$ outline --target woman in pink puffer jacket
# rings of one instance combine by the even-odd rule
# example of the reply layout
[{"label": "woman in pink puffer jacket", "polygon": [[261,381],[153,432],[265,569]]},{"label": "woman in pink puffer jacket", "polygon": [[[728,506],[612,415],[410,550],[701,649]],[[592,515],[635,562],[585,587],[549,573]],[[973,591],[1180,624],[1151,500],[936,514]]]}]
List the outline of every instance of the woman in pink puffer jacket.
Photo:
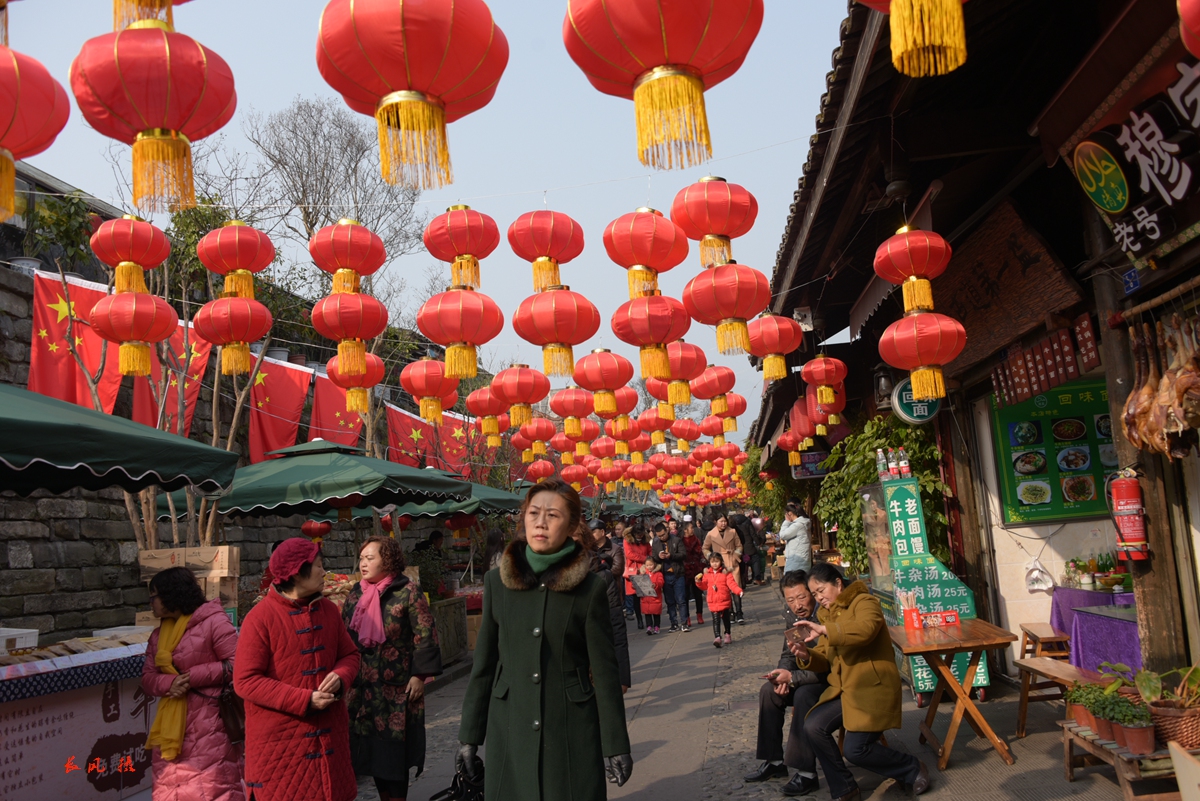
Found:
[{"label": "woman in pink puffer jacket", "polygon": [[231,743],[219,715],[217,701],[224,683],[231,681],[237,634],[218,600],[205,601],[203,592],[189,569],[179,567],[161,571],[149,582],[152,610],[159,619],[191,614],[182,638],[172,653],[171,662],[179,675],[161,671],[155,663],[161,627],[150,635],[141,682],[146,693],[159,698],[170,695],[173,686],[187,697],[186,728],[179,756],[173,760],[164,760],[160,748],[153,749],[153,801],[244,801],[241,776],[242,745]]}]

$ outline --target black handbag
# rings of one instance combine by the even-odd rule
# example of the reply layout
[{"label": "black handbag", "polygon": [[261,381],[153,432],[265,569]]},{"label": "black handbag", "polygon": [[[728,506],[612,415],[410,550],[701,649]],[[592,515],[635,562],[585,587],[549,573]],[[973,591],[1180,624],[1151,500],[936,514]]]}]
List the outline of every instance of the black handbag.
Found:
[{"label": "black handbag", "polygon": [[244,703],[234,690],[232,679],[232,664],[226,659],[223,663],[223,683],[221,691],[216,698],[219,716],[225,728],[227,735],[232,743],[239,743],[244,742],[246,734],[245,729],[245,716]]},{"label": "black handbag", "polygon": [[483,777],[481,775],[477,784],[472,782],[461,772],[457,772],[453,778],[451,786],[430,797],[430,801],[483,801],[484,797]]}]

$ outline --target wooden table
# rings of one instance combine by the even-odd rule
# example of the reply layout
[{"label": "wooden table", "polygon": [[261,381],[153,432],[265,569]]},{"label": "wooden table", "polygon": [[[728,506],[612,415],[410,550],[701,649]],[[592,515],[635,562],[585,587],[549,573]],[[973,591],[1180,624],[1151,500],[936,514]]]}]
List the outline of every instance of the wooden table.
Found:
[{"label": "wooden table", "polygon": [[[906,656],[922,656],[939,678],[924,722],[920,726],[920,742],[929,744],[937,754],[939,770],[946,770],[957,732],[964,716],[978,736],[986,738],[1004,761],[1011,765],[1015,760],[1007,744],[996,735],[970,697],[970,693],[981,657],[988,650],[1005,647],[1018,639],[1015,634],[979,619],[968,619],[955,626],[910,630],[900,626],[888,627],[893,644]],[[942,697],[947,693],[954,695],[956,702],[944,743],[933,733],[932,728]],[[970,653],[968,666],[961,682],[953,675],[950,665],[957,653]]]}]

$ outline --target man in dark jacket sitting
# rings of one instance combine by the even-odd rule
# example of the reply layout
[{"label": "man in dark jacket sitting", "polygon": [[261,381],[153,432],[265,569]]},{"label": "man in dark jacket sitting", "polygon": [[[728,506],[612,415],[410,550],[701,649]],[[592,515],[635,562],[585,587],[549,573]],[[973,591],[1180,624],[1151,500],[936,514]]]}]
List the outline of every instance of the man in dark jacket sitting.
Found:
[{"label": "man in dark jacket sitting", "polygon": [[[758,769],[743,778],[748,782],[758,782],[787,775],[789,767],[797,772],[782,788],[783,795],[791,796],[812,794],[818,787],[815,756],[803,735],[803,722],[808,710],[816,703],[827,686],[826,675],[798,669],[785,637],[782,652],[776,669],[770,672],[760,692],[756,759],[764,760]],[[807,588],[807,576],[804,571],[794,571],[785,574],[779,584],[786,604],[784,615],[789,630],[801,619],[816,620],[817,603]],[[788,705],[794,708],[785,754],[782,738],[782,731]]]}]

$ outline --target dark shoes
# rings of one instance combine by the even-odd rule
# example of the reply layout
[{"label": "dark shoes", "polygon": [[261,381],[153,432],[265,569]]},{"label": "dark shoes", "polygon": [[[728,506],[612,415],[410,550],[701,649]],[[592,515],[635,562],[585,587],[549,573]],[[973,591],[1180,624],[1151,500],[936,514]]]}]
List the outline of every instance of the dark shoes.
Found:
[{"label": "dark shoes", "polygon": [[781,763],[773,763],[769,761],[764,761],[757,770],[744,776],[745,782],[759,782],[766,781],[773,778],[786,776],[788,772],[787,767]]},{"label": "dark shoes", "polygon": [[[797,772],[789,782],[784,785],[781,791],[785,796],[800,796],[812,794],[817,791],[819,787],[819,780],[815,777],[803,777]],[[836,801],[851,801],[848,795],[845,799],[839,799]]]},{"label": "dark shoes", "polygon": [[931,781],[929,775],[927,766],[921,761],[919,768],[919,774],[912,787],[912,793],[914,797],[922,794],[929,790],[931,786]]}]

